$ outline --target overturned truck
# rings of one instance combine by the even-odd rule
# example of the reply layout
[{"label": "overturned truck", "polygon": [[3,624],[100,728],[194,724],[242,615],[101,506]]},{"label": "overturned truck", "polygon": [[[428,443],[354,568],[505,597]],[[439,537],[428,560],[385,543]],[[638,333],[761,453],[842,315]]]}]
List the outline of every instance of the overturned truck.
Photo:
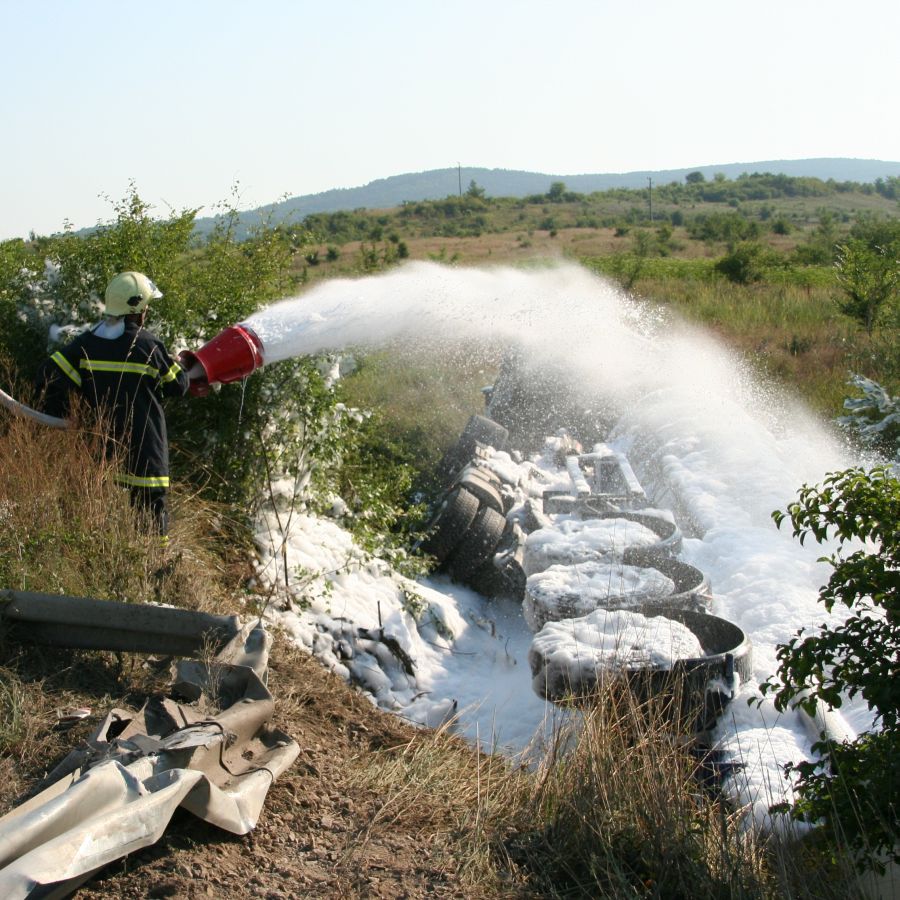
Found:
[{"label": "overturned truck", "polygon": [[[524,453],[510,446],[510,430],[489,416],[473,415],[441,465],[445,485],[421,548],[437,559],[439,571],[487,596],[505,596],[521,601],[523,618],[534,636],[529,656],[534,691],[552,702],[588,703],[606,678],[624,679],[642,695],[670,691],[676,683],[688,727],[698,732],[709,731],[744,681],[753,677],[751,640],[737,625],[710,613],[713,592],[704,573],[680,558],[683,537],[671,511],[653,507],[626,457],[599,439],[586,450],[573,434],[560,429]],[[518,440],[529,441],[549,429],[551,410],[530,423],[514,416],[517,393],[492,397],[487,412],[499,409],[518,430]],[[528,473],[528,487],[523,491],[523,467]],[[582,422],[581,435],[592,435]]]}]

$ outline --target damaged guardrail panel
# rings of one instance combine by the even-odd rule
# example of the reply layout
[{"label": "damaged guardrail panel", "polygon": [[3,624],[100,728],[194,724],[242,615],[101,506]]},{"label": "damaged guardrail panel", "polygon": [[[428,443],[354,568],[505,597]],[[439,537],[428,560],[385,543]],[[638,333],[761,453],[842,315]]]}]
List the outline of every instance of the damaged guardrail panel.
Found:
[{"label": "damaged guardrail panel", "polygon": [[[244,626],[237,617],[214,616],[177,609],[9,591],[0,592],[0,620],[14,633],[33,642],[83,649],[139,651],[183,655],[209,646],[210,636],[224,648],[207,664],[186,660],[173,667],[173,693],[206,703],[188,705],[160,695],[150,699],[138,713],[112,709],[83,745],[73,750],[46,780],[42,791],[0,818],[0,897],[5,899],[64,897],[106,864],[158,841],[179,805],[216,827],[241,835],[254,829],[271,783],[295,761],[300,749],[294,740],[270,724],[275,702],[265,683],[271,639],[260,622]],[[212,715],[206,710],[214,692],[219,711]]]}]

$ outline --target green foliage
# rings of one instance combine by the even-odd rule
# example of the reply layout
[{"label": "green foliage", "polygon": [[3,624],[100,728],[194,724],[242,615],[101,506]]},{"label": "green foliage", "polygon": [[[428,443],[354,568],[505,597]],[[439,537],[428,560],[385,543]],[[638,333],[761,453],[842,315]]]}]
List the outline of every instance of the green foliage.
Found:
[{"label": "green foliage", "polygon": [[326,512],[332,505],[331,498],[339,497],[343,503],[343,520],[360,547],[374,556],[387,561],[404,574],[415,576],[425,570],[423,559],[409,555],[405,549],[412,544],[416,530],[422,523],[425,507],[409,506],[409,499],[414,476],[414,468],[402,444],[392,439],[380,415],[364,413],[339,404],[332,424],[314,455],[313,482],[320,512]]},{"label": "green foliage", "polygon": [[851,414],[837,418],[837,422],[856,438],[863,447],[881,454],[886,458],[895,460],[900,464],[900,397],[893,397],[878,383],[861,375],[853,374],[849,382],[862,391],[864,396],[845,399],[844,407]]},{"label": "green foliage", "polygon": [[610,270],[620,283],[625,291],[632,290],[636,282],[644,272],[648,258],[655,253],[663,255],[656,237],[653,233],[645,229],[635,229],[632,233],[632,251],[628,253],[615,254],[615,267]]},{"label": "green foliage", "polygon": [[780,235],[787,235],[791,233],[793,229],[789,221],[784,216],[780,216],[773,220],[771,226],[772,233]]},{"label": "green foliage", "polygon": [[757,242],[745,241],[738,244],[714,264],[716,271],[725,276],[728,280],[738,284],[749,284],[763,279],[766,268],[772,263],[772,253]]},{"label": "green foliage", "polygon": [[359,264],[361,271],[368,273],[380,271],[391,267],[409,256],[408,244],[398,239],[394,240],[390,239],[379,244],[363,242],[360,246],[358,254]]},{"label": "green foliage", "polygon": [[[713,261],[708,259],[682,259],[670,257],[641,257],[636,253],[617,253],[609,256],[587,258],[581,261],[594,271],[607,275],[622,281],[637,263],[641,259],[640,278],[651,279],[672,280],[680,282],[699,282],[712,283],[718,280]],[[636,241],[634,249],[639,250],[639,246]]]},{"label": "green foliage", "polygon": [[470,198],[483,199],[485,196],[485,189],[477,184],[473,178],[470,182],[465,195]]},{"label": "green foliage", "polygon": [[22,304],[21,298],[29,294],[36,266],[31,248],[22,241],[17,239],[0,243],[0,356],[5,356],[7,362],[20,362],[32,361],[43,353],[46,347],[46,333],[42,334],[33,327],[30,309]]},{"label": "green foliage", "polygon": [[829,265],[833,263],[836,251],[838,238],[836,216],[828,210],[820,210],[818,214],[819,221],[815,229],[807,238],[805,242],[797,247],[794,254],[797,262],[803,265]]},{"label": "green foliage", "polygon": [[[169,219],[155,219],[132,185],[126,197],[114,205],[115,219],[85,234],[65,233],[22,247],[13,242],[0,257],[0,291],[4,317],[19,325],[0,335],[0,347],[18,370],[20,378],[27,381],[46,354],[48,329],[53,323],[78,331],[102,315],[102,295],[110,275],[130,268],[148,273],[165,294],[151,305],[148,325],[174,350],[181,346],[198,347],[226,326],[241,321],[264,304],[284,295],[291,285],[290,262],[304,240],[297,232],[262,226],[243,241],[236,241],[237,211],[226,206],[211,234],[198,244],[193,237],[194,211],[185,211]],[[226,388],[201,401],[169,402],[168,412],[175,478],[191,478],[215,499],[248,499],[261,487],[257,455],[245,451],[244,424],[266,414],[260,406],[269,382],[284,378],[291,365],[255,376],[246,392],[237,387]],[[294,373],[294,388],[308,384],[304,373]]]},{"label": "green foliage", "polygon": [[825,560],[832,566],[832,574],[818,596],[829,613],[839,604],[851,611],[843,625],[824,624],[817,633],[804,636],[803,631],[777,650],[778,675],[763,686],[763,693],[772,693],[779,711],[796,702],[812,713],[819,702],[840,709],[845,698],[860,696],[874,713],[876,726],[853,741],[840,743],[824,735],[813,748],[820,758],[788,766],[798,777],[796,788],[799,800],[792,812],[796,817],[824,821],[828,835],[845,840],[857,855],[860,865],[879,868],[879,855],[885,853],[899,861],[900,781],[896,776],[896,761],[900,756],[900,684],[897,667],[900,656],[900,547],[900,480],[887,468],[875,468],[869,472],[856,468],[828,475],[821,487],[805,485],[787,511],[772,514],[779,527],[788,517],[801,544],[809,535],[819,544],[836,539],[838,546]]},{"label": "green foliage", "polygon": [[892,246],[873,246],[861,238],[854,238],[839,248],[835,269],[836,278],[845,296],[839,306],[842,312],[861,323],[868,334],[872,333],[880,317],[886,309],[895,303],[900,293],[900,258]]},{"label": "green foliage", "polygon": [[[290,259],[302,251],[307,239],[296,229],[261,227],[239,242],[236,238],[238,218],[235,208],[226,206],[209,235],[199,243],[192,240],[193,211],[165,220],[156,220],[132,187],[126,199],[115,206],[115,220],[87,234],[41,239],[31,248],[18,241],[4,244],[0,256],[0,313],[10,325],[2,347],[27,378],[46,353],[46,334],[50,323],[88,323],[102,314],[101,296],[110,275],[127,268],[148,272],[165,294],[151,306],[151,327],[171,346],[198,346],[227,326],[244,320],[261,306],[285,295],[291,287]],[[365,549],[388,556],[411,571],[421,564],[407,561],[403,552],[414,515],[406,516],[406,497],[413,475],[406,459],[374,421],[340,404],[311,359],[293,359],[263,368],[241,384],[224,386],[207,397],[169,403],[167,410],[175,483],[191,479],[207,497],[230,503],[249,516],[275,479],[292,478],[296,493],[327,507],[334,496],[346,496],[347,525]],[[363,245],[363,267],[381,268],[409,255],[407,245],[393,232],[383,245]],[[9,340],[15,325],[32,337],[27,354]],[[55,548],[69,538],[54,532],[49,537],[36,533],[37,546]]]},{"label": "green foliage", "polygon": [[757,223],[736,212],[729,212],[725,213],[715,212],[695,216],[687,222],[686,229],[691,238],[708,242],[725,242],[731,244],[741,241],[755,239],[759,234],[759,227]]},{"label": "green foliage", "polygon": [[894,176],[889,176],[885,179],[877,178],[874,183],[874,188],[877,193],[886,198],[896,200],[900,200],[900,177]]}]

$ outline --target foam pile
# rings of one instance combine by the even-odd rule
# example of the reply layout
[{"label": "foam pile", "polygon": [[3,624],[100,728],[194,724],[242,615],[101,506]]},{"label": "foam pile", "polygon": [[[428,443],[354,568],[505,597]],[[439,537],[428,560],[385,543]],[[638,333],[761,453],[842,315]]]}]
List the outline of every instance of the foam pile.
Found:
[{"label": "foam pile", "polygon": [[558,518],[554,528],[542,528],[529,534],[525,544],[524,567],[526,575],[532,575],[557,565],[572,565],[621,559],[627,549],[654,546],[660,539],[656,532],[637,522],[617,517],[605,519]]},{"label": "foam pile", "polygon": [[647,617],[631,611],[599,609],[583,617],[547,623],[534,638],[529,655],[535,690],[543,696],[561,697],[570,691],[577,695],[591,690],[603,672],[632,671],[649,668],[670,669],[676,660],[703,657],[703,647],[691,630],[679,622],[660,616]]},{"label": "foam pile", "polygon": [[629,608],[671,595],[675,588],[674,581],[655,569],[625,565],[620,563],[589,562],[578,565],[566,566],[556,565],[527,577],[523,613],[526,622],[533,631],[540,631],[547,622],[579,618],[599,608]]}]

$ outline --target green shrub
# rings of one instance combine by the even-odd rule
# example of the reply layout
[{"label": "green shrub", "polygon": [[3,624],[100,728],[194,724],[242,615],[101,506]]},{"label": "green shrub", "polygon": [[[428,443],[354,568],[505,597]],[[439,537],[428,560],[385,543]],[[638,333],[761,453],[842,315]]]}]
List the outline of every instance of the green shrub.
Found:
[{"label": "green shrub", "polygon": [[[295,232],[260,225],[244,242],[235,240],[238,213],[227,207],[206,239],[196,239],[193,234],[194,211],[187,210],[169,219],[156,219],[132,186],[125,198],[114,205],[115,219],[89,232],[36,239],[30,246],[9,241],[0,257],[0,315],[13,325],[0,336],[0,350],[15,365],[20,381],[28,382],[46,355],[50,324],[71,325],[77,331],[102,316],[102,297],[107,281],[115,272],[132,269],[147,272],[160,287],[164,296],[150,307],[148,325],[172,349],[200,346],[226,326],[244,320],[259,307],[285,295],[291,287],[290,259],[302,243]],[[307,373],[287,365],[253,378],[246,391],[231,386],[198,402],[173,402],[167,407],[175,478],[190,478],[212,498],[234,500],[251,498],[259,488],[258,455],[247,451],[246,424],[264,418],[278,422],[292,403],[287,397],[276,413],[264,407],[271,399],[268,388],[286,377],[295,388],[307,388]]]},{"label": "green shrub", "polygon": [[687,222],[686,227],[689,236],[694,239],[710,242],[726,242],[730,244],[754,239],[759,236],[759,224],[736,212],[725,213],[715,212],[714,213],[696,215]]},{"label": "green shrub", "polygon": [[793,229],[789,221],[785,217],[781,216],[772,221],[771,228],[772,233],[780,235],[789,235]]},{"label": "green shrub", "polygon": [[825,832],[836,845],[845,841],[856,854],[860,866],[880,869],[882,853],[900,863],[900,780],[895,769],[900,755],[900,681],[897,677],[897,662],[900,657],[900,541],[900,480],[887,468],[875,468],[869,472],[856,468],[828,475],[821,487],[804,486],[789,510],[772,514],[779,526],[788,517],[800,542],[810,536],[819,544],[836,539],[837,547],[825,560],[833,567],[828,583],[820,589],[819,599],[829,613],[838,604],[851,611],[842,625],[824,624],[817,633],[804,636],[803,631],[776,651],[779,664],[776,676],[763,686],[763,693],[772,693],[779,711],[796,702],[812,714],[819,703],[839,709],[846,698],[860,697],[874,714],[874,725],[852,741],[837,742],[824,734],[812,748],[818,759],[788,765],[788,771],[796,774],[797,804],[790,810],[795,817],[824,822]]},{"label": "green shrub", "polygon": [[765,272],[769,255],[763,246],[755,242],[745,241],[738,244],[715,263],[715,270],[731,281],[738,284],[749,284],[763,279]]}]

